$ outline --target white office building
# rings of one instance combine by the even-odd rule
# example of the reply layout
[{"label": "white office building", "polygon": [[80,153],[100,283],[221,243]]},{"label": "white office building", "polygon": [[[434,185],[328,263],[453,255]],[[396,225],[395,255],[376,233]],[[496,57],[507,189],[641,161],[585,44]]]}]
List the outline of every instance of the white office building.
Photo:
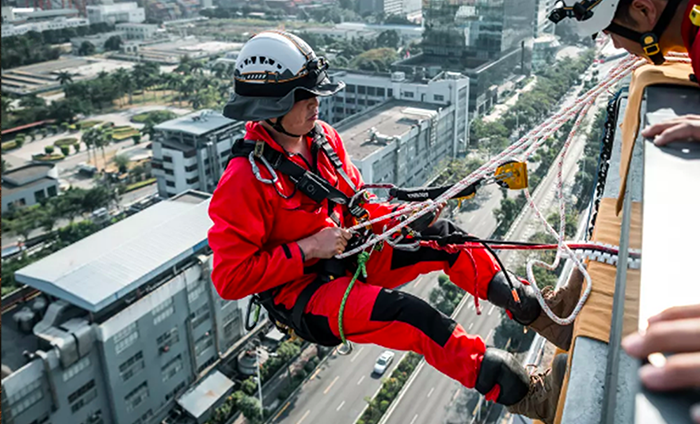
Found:
[{"label": "white office building", "polygon": [[135,2],[129,2],[127,3],[105,4],[101,5],[87,6],[87,15],[88,19],[91,24],[104,22],[114,24],[125,22],[140,23],[145,21],[145,9],[141,7]]}]

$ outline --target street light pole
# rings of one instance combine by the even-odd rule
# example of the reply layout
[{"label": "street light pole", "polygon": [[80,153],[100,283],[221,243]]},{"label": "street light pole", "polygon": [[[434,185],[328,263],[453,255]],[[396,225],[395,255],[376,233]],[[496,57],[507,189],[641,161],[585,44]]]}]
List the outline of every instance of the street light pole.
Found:
[{"label": "street light pole", "polygon": [[255,346],[256,358],[256,365],[258,389],[258,394],[260,402],[261,410],[261,418],[264,422],[264,412],[263,399],[261,385],[260,365],[259,356],[259,346]]}]

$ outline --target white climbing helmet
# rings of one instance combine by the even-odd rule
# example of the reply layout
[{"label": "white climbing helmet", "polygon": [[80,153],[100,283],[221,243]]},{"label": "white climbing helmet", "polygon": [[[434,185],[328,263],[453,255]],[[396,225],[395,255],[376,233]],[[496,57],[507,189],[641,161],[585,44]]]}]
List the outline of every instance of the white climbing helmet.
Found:
[{"label": "white climbing helmet", "polygon": [[567,17],[575,20],[574,26],[577,32],[582,36],[591,36],[606,29],[611,23],[615,15],[620,0],[584,0],[580,1],[572,0],[565,0],[557,3],[550,14],[549,19],[556,24]]},{"label": "white climbing helmet", "polygon": [[330,96],[345,88],[344,82],[332,83],[327,76],[328,65],[325,59],[317,56],[307,43],[295,35],[282,31],[265,31],[254,36],[243,47],[237,59],[234,72],[234,93],[224,109],[224,115],[232,119],[244,121],[260,121],[283,116],[293,107],[295,100],[316,96]]},{"label": "white climbing helmet", "polygon": [[673,17],[682,0],[668,0],[653,29],[645,33],[641,33],[613,22],[620,0],[565,0],[557,2],[549,16],[550,20],[556,24],[566,18],[575,19],[575,27],[578,33],[585,36],[592,35],[605,30],[639,43],[647,56],[657,65],[664,63],[664,56],[659,43],[660,39]]}]

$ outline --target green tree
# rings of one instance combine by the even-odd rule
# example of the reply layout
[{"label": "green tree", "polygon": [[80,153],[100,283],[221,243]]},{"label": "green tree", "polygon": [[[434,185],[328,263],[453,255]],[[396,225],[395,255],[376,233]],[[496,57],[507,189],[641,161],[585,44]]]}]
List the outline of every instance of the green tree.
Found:
[{"label": "green tree", "polygon": [[60,149],[62,153],[64,156],[68,156],[70,153],[70,147],[66,145],[67,146],[60,146]]},{"label": "green tree", "polygon": [[14,140],[18,148],[21,148],[25,142],[25,137],[23,134],[19,134]]},{"label": "green tree", "polygon": [[380,48],[385,47],[389,48],[394,49],[398,48],[400,41],[400,36],[396,30],[388,30],[381,32],[378,36],[376,40],[376,45]]},{"label": "green tree", "polygon": [[46,103],[44,99],[33,94],[20,98],[19,105],[22,108],[31,109],[41,107],[45,107]]},{"label": "green tree", "polygon": [[67,85],[73,83],[73,81],[72,74],[68,71],[60,71],[57,75],[56,80],[58,81],[61,86]]},{"label": "green tree", "polygon": [[127,172],[130,161],[129,157],[123,154],[115,155],[113,161],[118,168],[120,173],[125,173]]},{"label": "green tree", "polygon": [[54,146],[50,145],[44,147],[44,150],[47,155],[49,155],[53,154],[54,150],[55,150]]},{"label": "green tree", "polygon": [[80,46],[78,52],[79,56],[87,56],[95,54],[96,49],[94,45],[90,42],[88,41],[84,41]]},{"label": "green tree", "polygon": [[105,43],[104,46],[106,50],[115,51],[116,51],[120,50],[123,43],[122,38],[118,35],[113,35],[115,36],[111,36]]},{"label": "green tree", "polygon": [[258,424],[262,422],[262,409],[259,400],[253,397],[249,396],[243,396],[238,402],[238,408],[247,420],[252,424]]},{"label": "green tree", "polygon": [[2,162],[1,173],[4,174],[10,167],[10,165],[6,162],[4,158],[2,158]]}]

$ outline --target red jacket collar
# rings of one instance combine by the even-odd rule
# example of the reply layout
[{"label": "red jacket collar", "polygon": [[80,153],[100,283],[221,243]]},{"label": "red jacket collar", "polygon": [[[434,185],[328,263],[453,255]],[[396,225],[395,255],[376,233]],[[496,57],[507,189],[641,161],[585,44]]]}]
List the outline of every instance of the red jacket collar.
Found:
[{"label": "red jacket collar", "polygon": [[[690,0],[686,9],[683,16],[682,26],[681,29],[684,43],[688,51],[690,52],[694,42],[696,42],[697,35],[698,31],[698,27],[692,24],[689,17],[691,11],[694,6],[700,4],[700,0]],[[698,58],[694,60],[700,60],[700,58]]]},{"label": "red jacket collar", "polygon": [[[262,141],[266,142],[269,146],[278,151],[284,153],[284,151],[280,145],[271,137],[267,130],[263,127],[261,123],[256,121],[250,121],[246,123],[246,133],[244,137],[246,140],[257,141]],[[304,136],[305,141],[306,141],[310,149],[312,140],[309,136]]]}]

